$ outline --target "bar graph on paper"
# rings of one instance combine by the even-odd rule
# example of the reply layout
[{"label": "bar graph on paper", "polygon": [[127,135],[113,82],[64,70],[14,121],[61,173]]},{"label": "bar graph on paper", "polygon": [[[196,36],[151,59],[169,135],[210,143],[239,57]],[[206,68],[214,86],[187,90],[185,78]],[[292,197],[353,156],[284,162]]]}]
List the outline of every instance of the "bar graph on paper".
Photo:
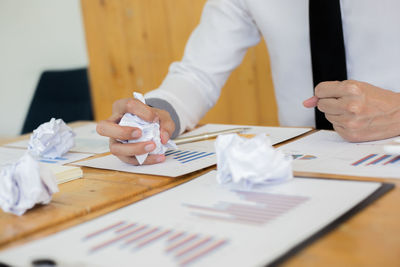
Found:
[{"label": "bar graph on paper", "polygon": [[[104,253],[122,253],[128,256],[143,253],[150,254],[152,250],[163,254],[178,266],[189,266],[217,253],[221,249],[231,243],[230,239],[212,234],[208,234],[201,232],[182,230],[177,227],[170,227],[126,220],[120,220],[105,225],[101,225],[89,232],[83,234],[80,239],[81,244],[84,245],[87,255],[92,257]],[[310,200],[310,197],[292,195],[276,194],[252,191],[234,190],[232,196],[241,202],[219,201],[214,205],[199,205],[187,203],[180,203],[188,215],[205,220],[210,225],[215,221],[250,226],[262,226],[287,214],[297,207]]]},{"label": "bar graph on paper", "polygon": [[213,152],[207,152],[184,150],[170,150],[165,153],[165,156],[172,159],[177,161],[182,164],[186,164],[194,161],[204,159],[208,157],[214,156],[216,154]]},{"label": "bar graph on paper", "polygon": [[198,233],[194,233],[179,230],[135,222],[125,221],[119,221],[95,230],[82,237],[81,242],[87,245],[87,251],[88,255],[103,253],[108,250],[112,249],[129,254],[139,253],[152,246],[162,247],[163,253],[179,266],[186,266],[207,257],[216,252],[220,248],[229,243],[230,240],[214,236]]},{"label": "bar graph on paper", "polygon": [[77,165],[98,168],[128,172],[175,177],[193,172],[216,164],[216,156],[214,148],[214,144],[212,140],[202,141],[180,145],[177,150],[168,150],[165,154],[166,158],[165,161],[159,164],[135,166],[130,164],[126,164],[113,155],[108,155],[106,156],[79,162]]},{"label": "bar graph on paper", "polygon": [[221,201],[211,206],[186,203],[182,204],[189,209],[192,215],[204,219],[222,221],[234,223],[253,225],[263,225],[282,216],[308,200],[309,198],[301,196],[289,195],[273,194],[250,191],[232,191],[240,198],[248,203],[227,202]]},{"label": "bar graph on paper", "polygon": [[378,154],[369,154],[350,164],[353,166],[386,166],[395,165],[397,164],[400,168],[400,155],[395,155],[397,156],[382,154],[384,155]]}]

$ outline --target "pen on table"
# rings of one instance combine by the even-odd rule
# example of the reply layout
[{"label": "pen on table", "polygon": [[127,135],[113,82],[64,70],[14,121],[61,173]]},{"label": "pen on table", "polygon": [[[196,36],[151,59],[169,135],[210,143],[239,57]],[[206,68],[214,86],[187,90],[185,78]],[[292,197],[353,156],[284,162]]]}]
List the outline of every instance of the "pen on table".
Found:
[{"label": "pen on table", "polygon": [[237,133],[245,131],[251,129],[247,127],[243,127],[241,128],[235,128],[223,130],[212,132],[205,133],[191,136],[184,137],[180,137],[173,140],[177,145],[193,142],[209,139],[215,137],[219,136],[217,135],[232,133]]}]

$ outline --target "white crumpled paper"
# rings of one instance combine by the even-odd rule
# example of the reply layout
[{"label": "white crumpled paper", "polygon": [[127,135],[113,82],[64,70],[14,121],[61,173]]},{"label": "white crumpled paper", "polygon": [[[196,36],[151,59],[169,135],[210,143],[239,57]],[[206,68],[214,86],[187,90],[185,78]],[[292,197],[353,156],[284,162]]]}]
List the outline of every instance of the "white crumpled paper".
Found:
[{"label": "white crumpled paper", "polygon": [[31,154],[35,156],[49,158],[55,158],[60,157],[67,152],[75,145],[74,140],[75,134],[70,127],[66,125],[62,119],[57,119],[52,118],[49,122],[41,124],[33,133],[30,138],[28,149]]},{"label": "white crumpled paper", "polygon": [[241,137],[236,134],[219,135],[215,143],[217,159],[217,181],[220,183],[227,183],[232,182],[236,184],[240,184],[246,187],[250,187],[254,185],[276,183],[288,180],[293,178],[292,167],[292,158],[284,155],[281,151],[276,150],[272,147],[270,139],[266,135],[262,134],[256,136],[250,139]]},{"label": "white crumpled paper", "polygon": [[[170,139],[164,146],[161,142],[160,131],[160,126],[158,122],[149,122],[145,121],[139,117],[130,113],[125,113],[118,125],[127,126],[139,128],[142,132],[142,136],[138,139],[126,140],[120,140],[120,142],[125,143],[132,143],[152,141],[155,143],[156,147],[152,152],[141,155],[136,155],[136,160],[137,158],[139,164],[142,164],[146,159],[149,154],[163,154],[169,149],[176,149],[177,147],[175,143]],[[145,104],[145,100],[143,95],[135,92],[133,97]]]},{"label": "white crumpled paper", "polygon": [[0,206],[3,211],[13,213],[17,215],[21,215],[25,213],[25,211],[31,208],[36,204],[48,204],[50,201],[53,193],[58,192],[58,188],[55,177],[50,170],[43,166],[28,153],[26,153],[19,161],[13,164],[3,167],[0,172]]}]

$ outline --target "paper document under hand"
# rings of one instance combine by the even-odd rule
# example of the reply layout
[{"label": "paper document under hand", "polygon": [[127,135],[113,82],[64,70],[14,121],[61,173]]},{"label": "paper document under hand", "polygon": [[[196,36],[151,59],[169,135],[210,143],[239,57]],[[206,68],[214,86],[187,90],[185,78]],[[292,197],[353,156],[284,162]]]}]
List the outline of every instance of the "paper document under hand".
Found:
[{"label": "paper document under hand", "polygon": [[379,141],[358,143],[350,143],[339,136],[336,132],[330,131],[322,130],[280,147],[278,149],[293,157],[293,171],[321,174],[329,174],[385,178],[400,178],[400,155],[384,152],[384,146],[393,142],[393,138]]},{"label": "paper document under hand", "polygon": [[176,177],[196,171],[216,164],[216,156],[214,146],[214,140],[208,140],[180,145],[179,145],[177,150],[169,150],[165,153],[166,159],[164,162],[152,165],[146,165],[136,166],[123,162],[113,155],[110,155],[80,162],[74,164],[76,165],[102,169],[115,170],[127,172],[165,176]]}]

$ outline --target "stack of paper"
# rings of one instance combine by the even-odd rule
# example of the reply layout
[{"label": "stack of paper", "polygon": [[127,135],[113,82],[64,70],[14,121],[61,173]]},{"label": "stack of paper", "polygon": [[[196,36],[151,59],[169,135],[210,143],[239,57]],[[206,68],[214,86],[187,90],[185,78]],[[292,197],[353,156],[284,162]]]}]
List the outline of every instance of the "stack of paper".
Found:
[{"label": "stack of paper", "polygon": [[74,180],[83,177],[83,173],[81,168],[80,167],[70,166],[64,166],[56,164],[41,163],[41,164],[45,165],[52,171],[56,178],[57,184],[59,184]]}]

